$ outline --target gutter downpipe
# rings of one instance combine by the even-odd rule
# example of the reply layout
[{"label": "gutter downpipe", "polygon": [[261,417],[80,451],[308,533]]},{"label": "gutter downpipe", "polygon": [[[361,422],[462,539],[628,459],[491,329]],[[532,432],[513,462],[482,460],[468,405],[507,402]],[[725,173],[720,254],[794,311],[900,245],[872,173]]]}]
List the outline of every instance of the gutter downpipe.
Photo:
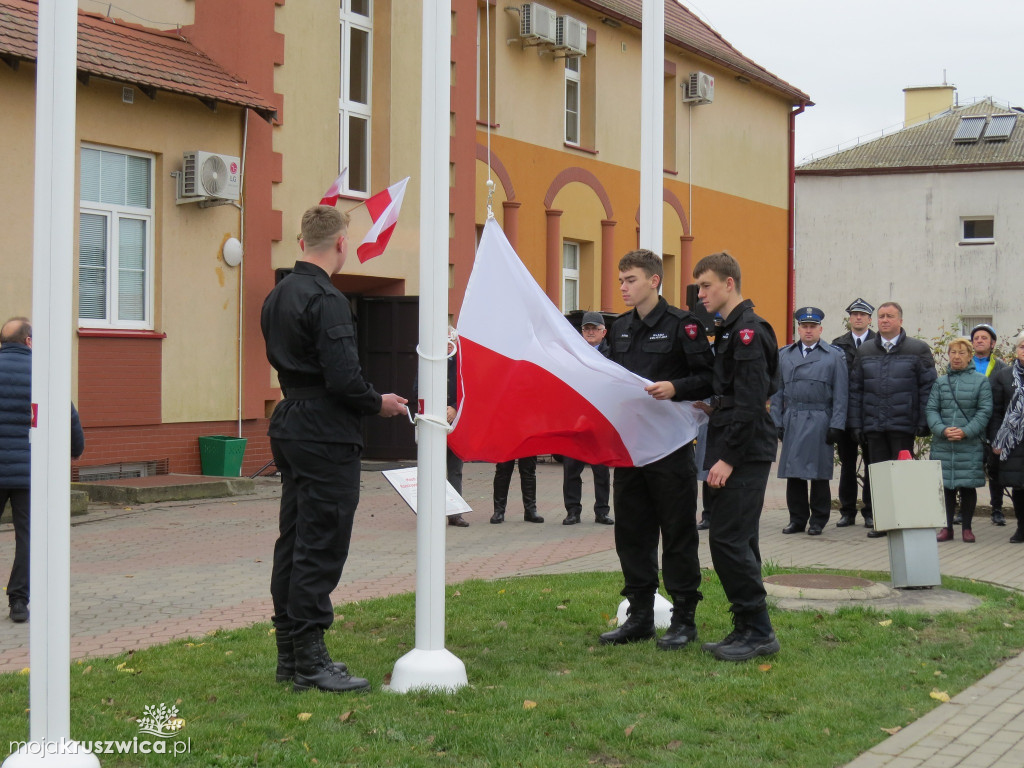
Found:
[{"label": "gutter downpipe", "polygon": [[[787,264],[787,303],[786,307],[787,317],[791,317],[795,306],[795,159],[795,118],[806,109],[806,103],[801,103],[798,108],[790,112],[789,121],[789,187],[788,194],[789,200],[788,223]],[[793,343],[793,329],[792,322],[787,319],[786,344]]]}]

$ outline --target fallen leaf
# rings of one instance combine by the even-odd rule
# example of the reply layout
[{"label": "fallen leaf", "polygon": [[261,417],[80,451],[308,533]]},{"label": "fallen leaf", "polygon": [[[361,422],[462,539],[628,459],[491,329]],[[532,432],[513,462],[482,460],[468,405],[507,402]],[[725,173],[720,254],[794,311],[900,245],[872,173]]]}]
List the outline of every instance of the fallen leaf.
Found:
[{"label": "fallen leaf", "polygon": [[426,738],[426,743],[431,744],[433,744],[436,738],[435,735],[432,734]]},{"label": "fallen leaf", "polygon": [[311,717],[313,713],[306,712],[302,712],[297,715],[298,720],[303,722],[308,721]]},{"label": "fallen leaf", "polygon": [[555,674],[560,675],[566,675],[570,674],[570,670],[568,669],[564,669],[559,671]]},{"label": "fallen leaf", "polygon": [[92,669],[92,665],[90,665],[86,667],[85,668],[82,672],[83,675],[91,673]]},{"label": "fallen leaf", "polygon": [[541,591],[541,593],[547,594],[552,592],[552,589],[550,588],[543,588]]},{"label": "fallen leaf", "polygon": [[500,595],[502,595],[506,593],[506,589],[502,589],[498,591],[499,596]]},{"label": "fallen leaf", "polygon": [[501,629],[505,629],[509,626],[508,625],[506,621],[500,621],[495,624],[495,628]]},{"label": "fallen leaf", "polygon": [[629,726],[624,729],[624,736],[629,737],[632,733],[635,727],[635,724]]},{"label": "fallen leaf", "polygon": [[879,626],[885,627],[889,626],[893,623],[891,619],[887,619],[878,622]]},{"label": "fallen leaf", "polygon": [[934,676],[939,677],[943,677],[945,676],[943,672],[939,670],[935,670],[933,673]]},{"label": "fallen leaf", "polygon": [[392,677],[392,673],[389,672],[384,675],[382,683],[384,685],[390,685]]},{"label": "fallen leaf", "polygon": [[269,629],[268,634],[269,635],[274,635],[276,632],[276,628],[273,628],[273,627]]},{"label": "fallen leaf", "polygon": [[894,735],[902,730],[902,726],[896,726],[892,728],[882,728],[880,729],[890,735]]},{"label": "fallen leaf", "polygon": [[556,608],[558,610],[566,610],[567,608],[567,606],[560,604],[561,605],[557,605]]},{"label": "fallen leaf", "polygon": [[827,727],[826,726],[823,730],[823,734],[826,735],[831,735],[830,729]]},{"label": "fallen leaf", "polygon": [[930,697],[937,700],[941,702],[946,702],[950,701],[950,697],[947,692],[933,690],[930,694]]},{"label": "fallen leaf", "polygon": [[228,655],[232,655],[233,653],[233,651],[229,651],[231,650],[225,652],[226,657]]},{"label": "fallen leaf", "polygon": [[666,745],[666,748],[670,750],[675,750],[682,746],[683,742],[679,740],[673,740]]},{"label": "fallen leaf", "polygon": [[1003,626],[1006,628],[1012,628],[1013,626],[1013,625],[1009,623],[1003,622]]},{"label": "fallen leaf", "polygon": [[526,710],[531,710],[537,707],[537,702],[530,700],[524,700],[523,707]]},{"label": "fallen leaf", "polygon": [[22,669],[19,672],[20,675],[28,675],[30,671],[30,667],[26,667]]},{"label": "fallen leaf", "polygon": [[766,672],[772,669],[772,665],[767,663],[759,665],[758,669],[763,672]]},{"label": "fallen leaf", "polygon": [[125,578],[134,578],[134,575],[125,575]]},{"label": "fallen leaf", "polygon": [[452,596],[454,597],[458,597],[461,596],[461,592],[457,590],[455,591],[454,591]]},{"label": "fallen leaf", "polygon": [[353,711],[347,711],[339,716],[339,721],[343,723],[348,721],[351,717],[353,715]]}]

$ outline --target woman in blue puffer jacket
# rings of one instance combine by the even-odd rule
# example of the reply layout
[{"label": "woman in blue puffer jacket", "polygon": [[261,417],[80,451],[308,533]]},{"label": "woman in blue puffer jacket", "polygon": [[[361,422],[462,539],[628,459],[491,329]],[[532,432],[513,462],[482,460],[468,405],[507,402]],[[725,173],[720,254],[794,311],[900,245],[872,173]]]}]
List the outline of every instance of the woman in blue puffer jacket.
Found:
[{"label": "woman in blue puffer jacket", "polygon": [[972,362],[973,348],[969,339],[962,337],[951,341],[947,349],[950,362],[948,374],[939,378],[931,390],[926,409],[927,422],[932,434],[931,459],[941,461],[947,525],[937,535],[937,540],[942,542],[954,539],[953,522],[959,493],[963,542],[972,543],[976,540],[972,530],[972,521],[977,502],[977,488],[985,485],[983,438],[993,409],[991,388],[988,378],[976,371]]}]

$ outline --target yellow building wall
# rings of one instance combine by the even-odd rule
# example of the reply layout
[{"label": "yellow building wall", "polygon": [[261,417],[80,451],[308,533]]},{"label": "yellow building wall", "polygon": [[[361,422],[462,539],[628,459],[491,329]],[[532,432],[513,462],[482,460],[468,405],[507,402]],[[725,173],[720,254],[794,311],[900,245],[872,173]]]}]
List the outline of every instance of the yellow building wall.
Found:
[{"label": "yellow building wall", "polygon": [[194,23],[195,0],[122,0],[113,4],[107,0],[78,0],[78,7],[83,11],[104,16],[109,12],[112,17],[124,20],[130,23],[147,27],[167,30]]}]

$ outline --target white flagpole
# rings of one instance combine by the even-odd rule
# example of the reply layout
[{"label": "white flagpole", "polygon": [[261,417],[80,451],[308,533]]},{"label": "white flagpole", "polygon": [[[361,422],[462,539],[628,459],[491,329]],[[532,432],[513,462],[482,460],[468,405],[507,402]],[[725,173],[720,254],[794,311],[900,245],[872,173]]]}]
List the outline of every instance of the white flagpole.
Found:
[{"label": "white flagpole", "polygon": [[70,411],[70,391],[75,180],[77,27],[76,0],[43,0],[39,3],[36,90],[32,335],[32,400],[37,406],[38,422],[31,432],[31,468],[30,581],[32,593],[30,633],[30,741],[4,762],[5,768],[35,765],[99,767],[99,760],[90,753],[79,753],[79,746],[70,740]]},{"label": "white flagpole", "polygon": [[642,17],[642,63],[641,136],[640,246],[660,256],[663,252],[663,164],[664,104],[663,100],[665,19],[664,0],[643,0]]},{"label": "white flagpole", "polygon": [[404,693],[416,689],[431,688],[453,691],[468,684],[464,663],[445,648],[445,535],[446,431],[436,422],[445,423],[446,401],[447,348],[448,232],[450,112],[451,0],[427,0],[423,3],[420,180],[420,277],[418,390],[424,401],[424,413],[437,421],[417,420],[418,466],[417,505],[417,560],[415,648],[396,661],[391,680],[391,690]]}]

